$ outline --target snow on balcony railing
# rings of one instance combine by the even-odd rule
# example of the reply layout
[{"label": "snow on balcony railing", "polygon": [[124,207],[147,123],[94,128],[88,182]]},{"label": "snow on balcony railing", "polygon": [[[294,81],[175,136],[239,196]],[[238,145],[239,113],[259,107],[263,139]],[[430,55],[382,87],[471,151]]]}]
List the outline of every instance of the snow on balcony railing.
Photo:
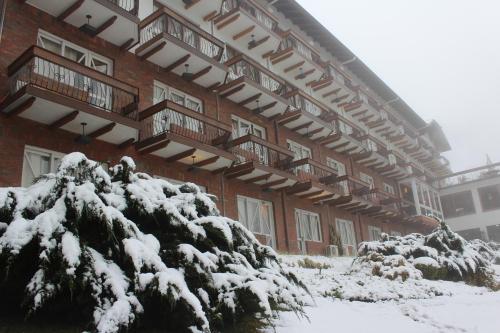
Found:
[{"label": "snow on balcony railing", "polygon": [[260,23],[269,30],[274,32],[278,32],[278,22],[263,10],[256,5],[249,1],[245,0],[225,0],[222,5],[221,15],[223,15],[235,10],[239,9],[244,11],[249,14],[253,17]]}]

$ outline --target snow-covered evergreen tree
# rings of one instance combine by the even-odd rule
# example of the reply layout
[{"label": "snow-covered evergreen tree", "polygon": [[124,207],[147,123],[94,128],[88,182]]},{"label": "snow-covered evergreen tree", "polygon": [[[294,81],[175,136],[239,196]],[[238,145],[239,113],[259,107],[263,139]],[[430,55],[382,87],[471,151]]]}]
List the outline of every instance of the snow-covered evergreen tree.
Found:
[{"label": "snow-covered evergreen tree", "polygon": [[134,161],[126,157],[108,173],[97,164],[79,153],[72,153],[63,159],[57,173],[42,176],[29,188],[0,188],[0,308],[12,311],[26,311],[28,315],[47,314],[48,318],[60,316],[83,318],[89,322],[89,329],[103,333],[122,331],[134,326],[154,326],[176,331],[210,332],[218,330],[244,316],[251,316],[265,320],[271,318],[278,309],[302,313],[302,306],[310,302],[305,286],[293,275],[280,266],[272,249],[260,244],[253,235],[238,222],[220,216],[212,197],[203,193],[193,184],[177,186],[143,173],[136,173]]},{"label": "snow-covered evergreen tree", "polygon": [[498,288],[491,265],[494,254],[490,247],[485,242],[469,242],[453,231],[443,222],[430,235],[412,234],[402,237],[383,234],[381,241],[367,242],[361,243],[358,250],[359,257],[355,260],[354,269],[358,270],[369,269],[375,275],[393,278],[401,277],[403,280],[409,277],[419,278],[419,275],[427,279],[438,279],[456,281],[464,281],[478,285],[486,285],[494,288]]}]

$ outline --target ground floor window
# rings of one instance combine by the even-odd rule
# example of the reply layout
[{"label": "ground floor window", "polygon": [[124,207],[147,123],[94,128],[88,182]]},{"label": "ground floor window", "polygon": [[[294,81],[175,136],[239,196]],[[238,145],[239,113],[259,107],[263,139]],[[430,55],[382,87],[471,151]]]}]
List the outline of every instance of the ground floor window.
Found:
[{"label": "ground floor window", "polygon": [[21,183],[24,188],[31,185],[35,179],[44,174],[56,172],[59,165],[64,154],[36,147],[26,146],[24,152],[23,164],[22,181]]},{"label": "ground floor window", "polygon": [[251,198],[243,196],[237,196],[238,218],[242,224],[255,234],[265,236],[267,243],[267,245],[275,247],[274,234],[274,221],[273,206],[271,202]]},{"label": "ground floor window", "polygon": [[318,214],[303,210],[295,209],[295,214],[297,229],[298,239],[304,241],[314,241],[321,242],[322,238],[320,218]]},{"label": "ground floor window", "polygon": [[348,245],[350,245],[356,247],[356,240],[354,228],[354,225],[352,221],[340,219],[336,219],[336,226],[343,246]]},{"label": "ground floor window", "polygon": [[381,239],[381,235],[382,231],[381,228],[373,226],[368,226],[369,240],[372,241],[377,241]]}]

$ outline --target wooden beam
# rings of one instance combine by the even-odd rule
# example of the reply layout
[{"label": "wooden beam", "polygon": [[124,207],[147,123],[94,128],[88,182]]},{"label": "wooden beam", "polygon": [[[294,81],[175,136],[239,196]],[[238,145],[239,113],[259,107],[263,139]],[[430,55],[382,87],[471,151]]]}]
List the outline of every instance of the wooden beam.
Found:
[{"label": "wooden beam", "polygon": [[314,69],[311,69],[305,72],[299,74],[294,77],[295,80],[300,80],[304,79],[308,76],[316,71],[316,69],[312,68]]},{"label": "wooden beam", "polygon": [[245,183],[249,184],[252,183],[258,182],[260,181],[267,180],[273,175],[270,173],[268,174],[266,174],[252,178],[245,180]]},{"label": "wooden beam", "polygon": [[245,105],[255,101],[259,99],[262,95],[262,93],[259,93],[246,99],[238,103],[238,105],[242,106],[246,106]]},{"label": "wooden beam", "polygon": [[122,149],[128,148],[128,147],[132,146],[135,142],[135,138],[131,138],[119,144],[117,144],[117,148]]},{"label": "wooden beam", "polygon": [[272,108],[277,105],[277,103],[276,101],[261,107],[257,109],[257,108],[252,110],[254,113],[259,114],[265,112],[267,110]]},{"label": "wooden beam", "polygon": [[27,110],[32,106],[36,99],[35,97],[31,97],[29,98],[13,109],[6,114],[7,117],[15,116],[20,114]]},{"label": "wooden beam", "polygon": [[164,41],[159,44],[144,54],[140,56],[140,60],[145,61],[143,60],[147,60],[150,57],[156,53],[160,51],[165,47],[167,43]]},{"label": "wooden beam", "polygon": [[336,89],[335,89],[322,95],[323,98],[329,97],[329,96],[337,94],[340,90],[340,88]]},{"label": "wooden beam", "polygon": [[163,72],[169,72],[173,70],[179,66],[185,63],[191,56],[191,54],[188,54],[184,56],[175,61],[171,64],[167,66],[162,69]]},{"label": "wooden beam", "polygon": [[57,19],[61,21],[63,21],[69,16],[73,13],[79,8],[81,7],[85,0],[78,0],[70,6],[60,14],[58,15]]},{"label": "wooden beam", "polygon": [[257,41],[251,45],[248,46],[248,50],[254,49],[255,48],[263,44],[269,40],[270,38],[269,34],[268,36],[265,37]]},{"label": "wooden beam", "polygon": [[134,38],[131,38],[129,39],[120,46],[120,50],[123,51],[124,51],[128,50],[134,41]]},{"label": "wooden beam", "polygon": [[92,35],[93,37],[97,36],[108,28],[112,25],[114,24],[117,19],[117,17],[116,15],[112,17],[99,26]]},{"label": "wooden beam", "polygon": [[48,126],[50,130],[53,130],[61,127],[72,121],[78,116],[79,112],[79,111],[76,110],[60,118],[49,125]]},{"label": "wooden beam", "polygon": [[227,167],[221,167],[221,168],[213,170],[211,173],[214,175],[216,175],[224,172],[229,168]]},{"label": "wooden beam", "polygon": [[261,184],[261,189],[265,190],[266,189],[276,186],[286,183],[288,179],[287,178],[283,178],[283,179],[278,180],[266,183],[262,185]]},{"label": "wooden beam", "polygon": [[304,66],[305,61],[300,61],[302,62],[299,62],[293,65],[286,68],[285,68],[284,72],[287,73],[302,66],[303,64]]},{"label": "wooden beam", "polygon": [[304,137],[311,137],[318,133],[320,133],[324,129],[323,127],[319,127],[319,128],[306,132],[308,133],[303,134]]},{"label": "wooden beam", "polygon": [[254,25],[252,25],[236,34],[231,38],[235,41],[239,39],[248,34],[254,30],[256,26]]},{"label": "wooden beam", "polygon": [[203,19],[206,23],[207,22],[211,20],[217,16],[218,15],[218,11],[215,11],[215,10],[210,13],[204,16]]},{"label": "wooden beam", "polygon": [[154,152],[165,148],[170,144],[170,140],[166,140],[150,146],[140,151],[140,154],[143,155],[149,154]]},{"label": "wooden beam", "polygon": [[253,167],[249,167],[251,168],[244,169],[238,172],[231,173],[225,176],[229,179],[237,178],[248,174],[253,172],[256,169]]},{"label": "wooden beam", "polygon": [[319,202],[333,198],[336,195],[334,194],[327,194],[317,197],[311,199],[314,200],[315,203],[319,203]]},{"label": "wooden beam", "polygon": [[212,68],[211,64],[210,66],[207,67],[192,75],[192,77],[187,81],[194,81],[199,78],[210,72],[210,71]]},{"label": "wooden beam", "polygon": [[220,157],[221,156],[213,156],[213,157],[194,163],[193,166],[197,167],[201,167],[209,165],[214,163],[218,161]]},{"label": "wooden beam", "polygon": [[220,30],[234,22],[240,17],[240,16],[239,12],[238,14],[232,17],[218,25],[217,24],[217,29]]},{"label": "wooden beam", "polygon": [[226,98],[242,90],[245,86],[245,84],[242,84],[220,95],[222,98]]},{"label": "wooden beam", "polygon": [[293,56],[293,52],[290,52],[271,61],[273,65],[275,65]]},{"label": "wooden beam", "polygon": [[195,5],[201,1],[199,0],[191,0],[191,3],[189,3],[185,5],[185,9],[188,10]]},{"label": "wooden beam", "polygon": [[177,161],[187,157],[191,156],[195,153],[197,149],[195,148],[191,148],[193,149],[190,149],[172,156],[165,159],[165,161],[169,163]]},{"label": "wooden beam", "polygon": [[294,131],[298,131],[302,129],[310,127],[313,123],[313,121],[311,121],[306,123],[305,123],[301,125],[295,127],[290,130]]},{"label": "wooden beam", "polygon": [[116,125],[116,123],[112,122],[114,123],[110,123],[100,128],[89,134],[87,135],[92,138],[97,138],[112,131],[113,129]]},{"label": "wooden beam", "polygon": [[299,198],[304,199],[305,199],[317,196],[323,193],[324,192],[323,190],[319,190],[317,191],[311,192],[307,194],[305,194],[298,196]]}]

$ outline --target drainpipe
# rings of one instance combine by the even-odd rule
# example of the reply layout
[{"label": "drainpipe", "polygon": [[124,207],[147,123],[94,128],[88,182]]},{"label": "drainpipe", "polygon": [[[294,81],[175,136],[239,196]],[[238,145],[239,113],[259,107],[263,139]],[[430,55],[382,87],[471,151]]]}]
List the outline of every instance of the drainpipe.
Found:
[{"label": "drainpipe", "polygon": [[[226,216],[226,211],[225,192],[225,188],[224,173],[223,171],[220,175],[220,183],[221,193],[222,209],[223,215]],[[218,93],[215,94],[216,98],[216,119],[220,121],[220,98]]]},{"label": "drainpipe", "polygon": [[290,252],[289,236],[288,229],[288,225],[286,215],[287,210],[286,207],[286,202],[285,195],[284,191],[281,191],[281,195],[282,211],[284,227],[285,235],[285,239],[286,251],[289,252]]}]

